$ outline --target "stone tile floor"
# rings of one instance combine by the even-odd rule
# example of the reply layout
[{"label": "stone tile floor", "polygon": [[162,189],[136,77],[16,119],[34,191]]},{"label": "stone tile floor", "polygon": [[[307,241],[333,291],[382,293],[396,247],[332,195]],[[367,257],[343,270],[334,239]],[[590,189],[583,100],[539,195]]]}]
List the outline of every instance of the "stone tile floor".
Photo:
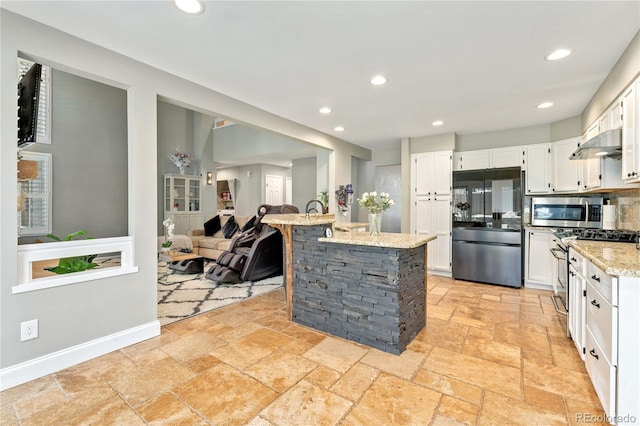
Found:
[{"label": "stone tile floor", "polygon": [[582,424],[604,414],[580,357],[565,333],[566,318],[556,313],[547,291],[489,286],[432,276],[428,277],[428,324],[401,356],[395,356],[300,326],[286,321],[284,293],[280,290],[163,327],[160,336],[0,393],[2,425],[138,425],[334,425],[547,425]]}]

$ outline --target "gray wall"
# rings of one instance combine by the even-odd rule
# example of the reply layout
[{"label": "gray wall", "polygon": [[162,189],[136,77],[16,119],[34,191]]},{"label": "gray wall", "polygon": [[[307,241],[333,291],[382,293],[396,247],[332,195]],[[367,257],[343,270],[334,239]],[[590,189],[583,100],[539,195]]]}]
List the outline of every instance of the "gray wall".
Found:
[{"label": "gray wall", "polygon": [[307,158],[297,159],[292,161],[291,175],[292,177],[292,204],[296,206],[303,213],[306,203],[310,200],[318,198],[319,191],[317,191],[317,161],[316,157],[311,157]]},{"label": "gray wall", "polygon": [[638,31],[619,59],[585,108],[582,113],[582,127],[583,131],[598,118],[640,72],[640,31]]},{"label": "gray wall", "polygon": [[[128,235],[128,194],[127,171],[128,165],[127,142],[127,94],[124,90],[52,69],[51,112],[51,144],[37,144],[27,147],[25,151],[52,153],[53,168],[52,205],[52,234],[62,236],[80,230],[86,230],[89,237],[111,237]],[[36,240],[51,241],[42,236],[20,238],[20,244],[30,243]]]},{"label": "gray wall", "polygon": [[[290,138],[304,141],[330,151],[338,158],[356,156],[370,159],[370,151],[298,124],[201,86],[7,11],[0,8],[0,141],[15,141],[16,109],[17,54],[73,74],[121,88],[127,92],[128,210],[128,233],[134,240],[134,262],[139,272],[124,275],[14,295],[11,288],[17,284],[17,225],[16,144],[0,143],[0,236],[0,330],[0,370],[15,366],[22,369],[24,364],[34,360],[47,363],[51,354],[68,362],[79,362],[68,354],[72,350],[85,350],[89,345],[98,343],[100,347],[91,346],[93,357],[108,346],[112,350],[123,345],[124,335],[130,339],[141,339],[140,330],[154,330],[157,325],[157,184],[158,168],[157,139],[158,127],[157,102],[159,97],[170,99],[176,104],[207,115],[228,117],[236,122],[253,124]],[[40,332],[38,339],[20,343],[20,322],[39,318]],[[336,161],[330,162],[330,180],[336,172]],[[43,371],[30,369],[32,377]]]}]

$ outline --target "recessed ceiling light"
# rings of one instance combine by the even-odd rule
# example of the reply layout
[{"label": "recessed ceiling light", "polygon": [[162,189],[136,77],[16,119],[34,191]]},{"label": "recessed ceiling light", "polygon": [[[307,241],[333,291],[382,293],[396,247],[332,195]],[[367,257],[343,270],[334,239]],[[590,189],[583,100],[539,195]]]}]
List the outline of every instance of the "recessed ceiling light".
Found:
[{"label": "recessed ceiling light", "polygon": [[335,131],[340,132],[344,131],[345,130],[344,127],[340,126],[338,126],[334,128]]},{"label": "recessed ceiling light", "polygon": [[177,7],[181,10],[187,13],[192,14],[202,14],[204,11],[204,3],[199,0],[174,0]]},{"label": "recessed ceiling light", "polygon": [[321,108],[320,108],[319,112],[323,114],[328,114],[332,112],[332,109],[329,107],[325,106]]},{"label": "recessed ceiling light", "polygon": [[536,107],[539,109],[543,109],[548,108],[554,105],[553,102],[545,102],[538,104]]},{"label": "recessed ceiling light", "polygon": [[572,54],[574,50],[565,48],[561,48],[552,52],[544,57],[545,60],[550,61],[554,61],[562,59]]},{"label": "recessed ceiling light", "polygon": [[434,126],[440,126],[444,124],[445,123],[441,120],[435,120],[437,121],[433,121],[432,124]]},{"label": "recessed ceiling light", "polygon": [[381,75],[376,75],[378,76],[374,76],[370,81],[371,84],[376,86],[383,85],[387,83],[387,78]]}]

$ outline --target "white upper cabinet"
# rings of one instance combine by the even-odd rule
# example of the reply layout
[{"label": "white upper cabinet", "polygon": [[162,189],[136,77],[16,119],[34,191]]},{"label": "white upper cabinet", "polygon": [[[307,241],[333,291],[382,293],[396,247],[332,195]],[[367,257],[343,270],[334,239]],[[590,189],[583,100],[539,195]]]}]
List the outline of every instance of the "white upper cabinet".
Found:
[{"label": "white upper cabinet", "polygon": [[456,153],[456,161],[455,170],[468,170],[485,169],[490,167],[490,150],[477,150],[475,151],[460,152]]},{"label": "white upper cabinet", "polygon": [[452,158],[453,152],[449,150],[416,154],[413,155],[413,161],[415,174],[414,189],[414,193],[418,195],[446,195],[451,193],[452,165]]},{"label": "white upper cabinet", "polygon": [[570,160],[572,154],[579,146],[579,138],[570,138],[552,143],[552,175],[551,192],[555,193],[578,192],[580,189],[580,162],[583,160]]},{"label": "white upper cabinet", "polygon": [[524,169],[526,165],[526,147],[522,146],[514,146],[512,147],[496,148],[491,150],[491,167],[495,168],[514,167],[521,167]]},{"label": "white upper cabinet", "polygon": [[640,87],[640,79],[637,79],[629,88],[623,92],[622,99],[622,165],[621,176],[624,182],[631,183],[640,182],[640,109],[638,106],[638,102]]},{"label": "white upper cabinet", "polygon": [[550,167],[551,144],[547,143],[543,144],[527,145],[527,172],[525,176],[526,186],[526,195],[541,194],[549,193],[551,188],[550,179],[551,178]]}]

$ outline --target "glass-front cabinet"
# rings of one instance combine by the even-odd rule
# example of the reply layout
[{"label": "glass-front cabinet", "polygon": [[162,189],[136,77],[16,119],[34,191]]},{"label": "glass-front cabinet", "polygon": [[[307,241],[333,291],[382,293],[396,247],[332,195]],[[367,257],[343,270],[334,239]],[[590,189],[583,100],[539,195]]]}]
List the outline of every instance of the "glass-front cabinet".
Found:
[{"label": "glass-front cabinet", "polygon": [[166,174],[164,177],[164,219],[171,218],[175,225],[174,234],[186,235],[189,229],[197,229],[202,228],[203,220],[200,203],[201,199],[201,178],[197,176],[192,176],[177,174]]}]

